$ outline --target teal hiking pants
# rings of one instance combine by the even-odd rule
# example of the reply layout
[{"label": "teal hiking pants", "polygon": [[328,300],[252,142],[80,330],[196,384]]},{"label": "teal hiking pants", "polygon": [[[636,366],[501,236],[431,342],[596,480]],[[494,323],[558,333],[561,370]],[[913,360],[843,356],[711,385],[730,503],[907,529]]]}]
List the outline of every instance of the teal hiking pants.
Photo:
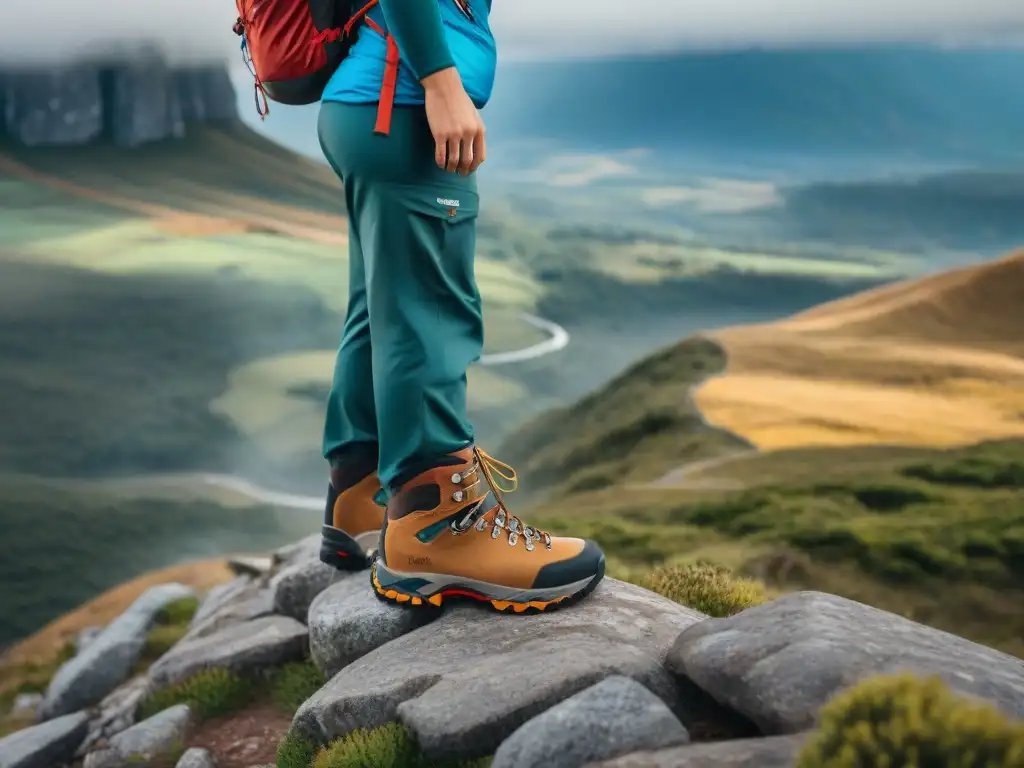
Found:
[{"label": "teal hiking pants", "polygon": [[374,134],[377,105],[323,102],[319,117],[319,136],[324,155],[343,183],[349,233],[349,292],[347,313],[326,412],[323,451],[327,459],[342,461],[348,452],[377,450],[380,481],[389,492],[420,472],[446,462],[442,458],[473,443],[474,435],[467,417],[467,369],[482,353],[483,331],[481,301],[474,275],[474,256],[479,200],[475,175],[464,177],[438,168],[434,162],[434,144],[422,106],[395,107],[389,136]]}]

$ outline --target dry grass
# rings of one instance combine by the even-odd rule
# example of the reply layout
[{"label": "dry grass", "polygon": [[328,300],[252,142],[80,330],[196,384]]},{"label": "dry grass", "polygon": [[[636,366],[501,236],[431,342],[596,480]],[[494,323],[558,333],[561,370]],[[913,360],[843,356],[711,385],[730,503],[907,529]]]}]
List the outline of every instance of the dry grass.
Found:
[{"label": "dry grass", "polygon": [[713,336],[727,350],[728,372],[707,382],[695,392],[697,405],[710,422],[743,436],[763,450],[813,445],[865,445],[894,444],[936,446],[967,445],[981,440],[1024,436],[1024,342],[1020,334],[1020,307],[1024,305],[1024,254],[1024,250],[997,261],[881,288],[821,306],[778,323],[727,329]]},{"label": "dry grass", "polygon": [[226,560],[220,558],[190,562],[149,573],[107,591],[47,625],[37,632],[8,649],[0,657],[0,692],[19,685],[19,671],[27,665],[47,663],[85,627],[105,625],[118,616],[149,587],[168,582],[179,582],[200,591],[206,591],[216,585],[230,580],[234,575],[227,565]]}]

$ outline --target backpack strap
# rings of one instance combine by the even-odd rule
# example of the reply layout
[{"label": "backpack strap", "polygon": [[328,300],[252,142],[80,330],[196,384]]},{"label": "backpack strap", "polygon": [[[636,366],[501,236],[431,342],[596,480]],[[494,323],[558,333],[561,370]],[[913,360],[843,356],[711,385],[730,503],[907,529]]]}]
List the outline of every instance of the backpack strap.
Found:
[{"label": "backpack strap", "polygon": [[387,48],[385,68],[379,97],[377,119],[374,132],[381,135],[388,135],[390,130],[399,71],[400,53],[395,39],[366,14],[378,4],[380,0],[371,0],[356,11],[343,27],[336,29],[324,30],[314,37],[314,43],[334,42],[341,37],[350,35],[356,24],[363,21],[386,40]]}]

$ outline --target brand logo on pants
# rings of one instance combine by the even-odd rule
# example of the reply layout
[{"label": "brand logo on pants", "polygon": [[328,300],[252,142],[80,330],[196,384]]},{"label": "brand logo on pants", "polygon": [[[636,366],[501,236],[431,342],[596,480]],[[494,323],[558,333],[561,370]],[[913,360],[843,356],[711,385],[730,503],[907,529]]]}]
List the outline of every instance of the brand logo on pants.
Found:
[{"label": "brand logo on pants", "polygon": [[456,216],[460,203],[459,199],[451,199],[438,197],[436,200],[439,205],[446,206],[448,209],[447,213],[450,219]]}]

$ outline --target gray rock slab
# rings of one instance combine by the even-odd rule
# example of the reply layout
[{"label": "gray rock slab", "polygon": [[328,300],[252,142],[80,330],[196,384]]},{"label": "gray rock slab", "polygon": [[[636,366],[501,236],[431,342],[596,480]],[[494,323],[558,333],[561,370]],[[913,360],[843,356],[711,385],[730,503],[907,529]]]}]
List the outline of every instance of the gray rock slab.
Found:
[{"label": "gray rock slab", "polygon": [[608,578],[585,601],[550,613],[531,616],[502,615],[471,605],[451,606],[442,617],[363,656],[344,668],[298,710],[291,729],[298,735],[325,744],[355,729],[376,727],[398,718],[412,730],[425,753],[435,759],[474,757],[492,753],[515,729],[540,712],[611,675],[620,674],[636,679],[664,700],[679,716],[686,710],[674,682],[663,666],[664,657],[681,630],[704,619],[703,615],[640,588]]},{"label": "gray rock slab", "polygon": [[502,743],[495,754],[491,768],[579,768],[589,762],[609,759],[642,749],[651,750],[688,743],[690,735],[661,699],[632,679],[616,675],[609,677],[563,701],[526,722]]},{"label": "gray rock slab", "polygon": [[366,573],[356,573],[342,577],[315,598],[309,608],[307,619],[309,630],[311,656],[315,664],[327,677],[332,677],[348,664],[369,652],[427,623],[438,616],[434,611],[413,611],[379,600],[374,594]]},{"label": "gray rock slab", "polygon": [[205,622],[211,617],[228,605],[239,602],[252,597],[258,592],[258,588],[249,576],[239,576],[229,581],[212,587],[202,600],[190,623],[190,630]]},{"label": "gray rock slab", "polygon": [[86,736],[88,729],[88,715],[82,711],[60,717],[19,731],[0,739],[0,768],[48,768],[70,761],[79,745]]},{"label": "gray rock slab", "polygon": [[[329,586],[337,573],[336,569],[315,559],[301,561],[286,567],[274,576],[270,583],[274,612],[280,615],[288,616],[305,623],[310,606],[314,599]],[[369,591],[368,579],[364,573],[363,581]]]},{"label": "gray rock slab", "polygon": [[269,588],[263,587],[252,581],[244,589],[233,594],[232,599],[221,599],[215,609],[208,611],[198,621],[193,621],[183,640],[187,641],[211,635],[233,625],[239,624],[273,614],[273,595]]},{"label": "gray rock slab", "polygon": [[217,764],[212,755],[208,750],[200,748],[190,748],[184,753],[176,764],[176,768],[217,768]]},{"label": "gray rock slab", "polygon": [[803,733],[791,735],[756,738],[690,745],[661,750],[638,752],[608,761],[588,764],[586,768],[792,768],[806,737]]},{"label": "gray rock slab", "polygon": [[135,725],[138,707],[149,692],[148,678],[144,675],[140,675],[120,686],[107,696],[91,712],[88,734],[76,753],[76,757],[82,757],[100,742],[108,740],[115,735]]},{"label": "gray rock slab", "polygon": [[229,626],[213,634],[191,640],[183,640],[150,667],[149,680],[155,689],[180,682],[205,669],[222,668],[240,674],[253,672],[303,658],[307,651],[308,635],[306,626],[291,618],[280,616],[269,616]]},{"label": "gray rock slab", "polygon": [[167,605],[177,600],[195,595],[193,590],[181,584],[171,583],[153,587],[147,590],[121,615],[107,626],[85,649],[60,667],[49,684],[40,713],[45,720],[80,710],[97,703],[129,678],[145,644],[147,636],[159,612]]},{"label": "gray rock slab", "polygon": [[227,565],[237,576],[252,577],[259,578],[270,573],[274,566],[274,561],[271,556],[255,555],[240,555],[228,559]]},{"label": "gray rock slab", "polygon": [[748,717],[766,734],[793,733],[813,727],[819,708],[835,694],[868,676],[906,671],[942,677],[955,690],[990,701],[1014,717],[1024,717],[1024,661],[967,640],[851,600],[819,592],[799,592],[724,619],[710,619],[683,632],[669,655],[668,668],[687,678],[724,705]]},{"label": "gray rock slab", "polygon": [[169,708],[135,725],[112,738],[105,748],[91,752],[85,758],[83,768],[127,768],[131,766],[147,765],[179,755],[185,748],[193,723],[192,712],[186,704],[180,704]]},{"label": "gray rock slab", "polygon": [[102,632],[104,628],[97,626],[92,626],[84,628],[78,632],[73,642],[76,654],[82,653]]}]

